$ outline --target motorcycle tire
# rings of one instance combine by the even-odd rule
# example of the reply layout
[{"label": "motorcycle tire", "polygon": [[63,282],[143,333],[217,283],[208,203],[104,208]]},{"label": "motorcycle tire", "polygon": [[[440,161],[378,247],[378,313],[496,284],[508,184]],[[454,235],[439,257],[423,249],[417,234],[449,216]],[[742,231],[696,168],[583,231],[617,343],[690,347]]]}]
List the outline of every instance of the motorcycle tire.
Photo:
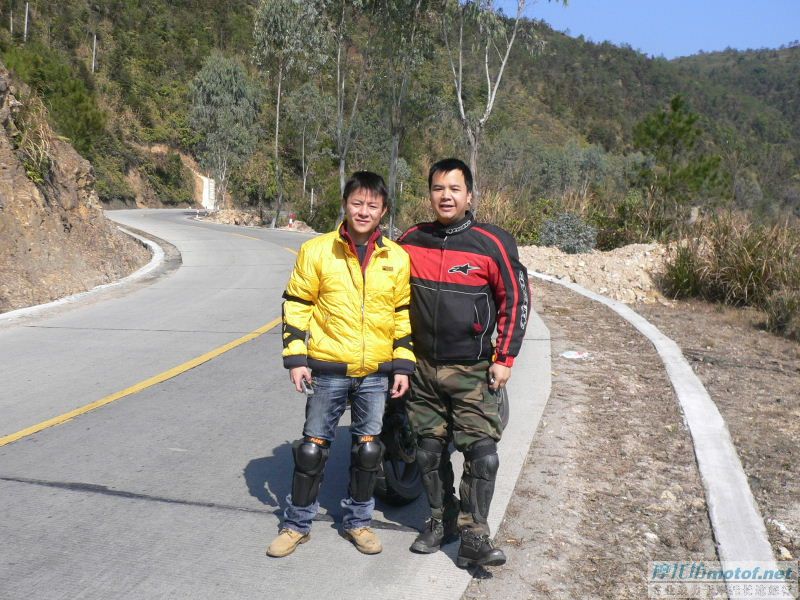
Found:
[{"label": "motorcycle tire", "polygon": [[385,449],[383,460],[378,471],[375,488],[375,494],[389,505],[402,506],[414,501],[422,492],[422,485],[421,476],[415,460],[415,442],[405,412],[399,403],[387,404],[387,411],[384,416],[383,429],[381,439]]},{"label": "motorcycle tire", "polygon": [[505,387],[499,390],[498,395],[499,396],[498,403],[498,410],[503,428],[505,428],[509,422],[510,410],[510,405],[507,390]]},{"label": "motorcycle tire", "polygon": [[[407,436],[403,436],[403,428],[408,426],[404,416],[400,417],[387,415],[382,436],[386,451],[384,458],[378,472],[375,488],[375,494],[389,505],[402,506],[410,503],[417,499],[423,491],[420,473],[413,456],[413,449],[408,447]],[[503,427],[507,426],[510,414],[510,404],[506,388],[502,388],[498,394],[498,409]]]},{"label": "motorcycle tire", "polygon": [[407,463],[400,459],[390,457],[383,460],[376,479],[375,494],[390,506],[402,506],[410,503],[417,499],[422,492],[422,484],[419,470],[415,462]]}]

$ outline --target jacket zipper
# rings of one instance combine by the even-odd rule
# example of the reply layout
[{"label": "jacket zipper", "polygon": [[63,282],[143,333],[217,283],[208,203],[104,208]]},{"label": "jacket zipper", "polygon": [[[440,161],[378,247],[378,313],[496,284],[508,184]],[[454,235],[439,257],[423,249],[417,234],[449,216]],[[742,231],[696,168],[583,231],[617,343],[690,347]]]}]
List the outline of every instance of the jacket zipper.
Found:
[{"label": "jacket zipper", "polygon": [[[362,292],[361,315],[362,352],[361,357],[361,368],[364,369],[365,365],[365,354],[366,350],[365,333],[365,312],[366,290],[366,272],[369,264],[366,264],[362,272],[363,280]],[[370,256],[370,263],[372,259]]]},{"label": "jacket zipper", "polygon": [[[361,365],[362,370],[365,366],[365,355],[366,349],[365,330],[366,326],[365,321],[366,285],[366,273],[375,256],[383,249],[376,248],[370,257],[369,263],[362,268],[360,262],[356,256],[355,259],[362,274],[362,288],[361,311],[361,332],[362,342]],[[355,285],[357,286],[355,279],[353,276],[351,267],[348,270]]]}]

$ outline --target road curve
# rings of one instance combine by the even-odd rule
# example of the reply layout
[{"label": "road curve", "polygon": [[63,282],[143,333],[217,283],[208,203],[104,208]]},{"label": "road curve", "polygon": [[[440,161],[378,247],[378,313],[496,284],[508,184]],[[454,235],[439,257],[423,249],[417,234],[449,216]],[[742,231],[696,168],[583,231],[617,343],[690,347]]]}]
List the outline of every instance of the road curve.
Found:
[{"label": "road curve", "polygon": [[[280,328],[273,328],[209,360],[72,419],[0,447],[0,540],[0,598],[261,598],[266,597],[302,598],[321,593],[335,599],[373,593],[388,598],[460,598],[471,576],[453,566],[455,544],[435,556],[413,556],[407,549],[424,517],[422,501],[401,509],[379,506],[375,519],[386,549],[378,556],[364,557],[338,535],[339,499],[346,489],[349,441],[344,420],[329,462],[321,499],[322,511],[309,542],[290,557],[278,560],[264,557],[264,547],[276,531],[291,475],[291,442],[301,433],[304,396],[291,392],[280,362]],[[191,219],[193,212],[143,210],[111,212],[113,220],[164,239],[179,248],[183,263],[176,271],[122,295],[76,304],[52,314],[40,315],[0,328],[0,360],[4,373],[0,404],[0,438],[115,394],[238,340],[275,320],[280,314],[280,297],[299,246],[308,235],[207,224]],[[501,472],[490,521],[497,528],[549,392],[549,336],[537,317],[511,383],[512,420],[501,445]]]}]

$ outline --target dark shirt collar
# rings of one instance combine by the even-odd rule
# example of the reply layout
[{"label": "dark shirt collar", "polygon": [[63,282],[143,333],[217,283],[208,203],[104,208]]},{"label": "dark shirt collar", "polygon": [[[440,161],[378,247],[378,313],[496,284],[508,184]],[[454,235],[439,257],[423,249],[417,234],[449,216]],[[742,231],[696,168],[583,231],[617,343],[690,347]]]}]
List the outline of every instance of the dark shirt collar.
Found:
[{"label": "dark shirt collar", "polygon": [[340,241],[350,248],[351,253],[359,260],[363,272],[376,248],[380,249],[384,248],[382,233],[380,227],[375,230],[367,242],[365,250],[360,253],[348,231],[346,221],[343,221],[339,228],[339,237]]},{"label": "dark shirt collar", "polygon": [[[346,221],[344,221],[340,224],[339,231],[340,237],[345,243],[355,249],[355,244],[350,235],[348,230]],[[379,226],[371,235],[366,244],[368,246],[374,243],[377,247],[383,247],[382,232]]]},{"label": "dark shirt collar", "polygon": [[445,225],[442,224],[438,221],[434,221],[434,231],[441,236],[455,235],[468,230],[475,224],[475,219],[473,214],[468,210],[463,218],[453,223]]}]

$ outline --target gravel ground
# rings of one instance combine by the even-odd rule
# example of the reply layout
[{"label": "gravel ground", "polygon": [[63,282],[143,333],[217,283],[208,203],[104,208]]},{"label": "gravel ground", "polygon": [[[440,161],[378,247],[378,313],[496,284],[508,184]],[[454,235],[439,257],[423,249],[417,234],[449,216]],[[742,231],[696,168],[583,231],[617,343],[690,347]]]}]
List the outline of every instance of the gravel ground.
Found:
[{"label": "gravel ground", "polygon": [[664,260],[668,251],[662,244],[633,244],[607,252],[594,251],[589,253],[569,255],[555,248],[531,246],[520,248],[520,259],[531,270],[568,280],[598,293],[626,303],[642,302],[646,303],[667,302],[658,290],[658,279],[664,271]]},{"label": "gravel ground", "polygon": [[800,559],[800,480],[798,476],[800,428],[800,344],[765,332],[760,327],[764,319],[757,311],[721,307],[694,301],[675,303],[673,307],[659,306],[640,306],[637,310],[678,344],[717,405],[728,426],[752,490],[766,523],[776,560]]},{"label": "gravel ground", "polygon": [[[506,566],[478,573],[465,594],[465,599],[492,598],[613,599],[647,598],[646,579],[648,560],[717,559],[691,440],[661,361],[651,344],[615,313],[558,285],[534,282],[536,308],[551,331],[553,363],[552,393],[496,540],[510,558]],[[563,351],[587,351],[591,358],[578,360],[559,357]]]},{"label": "gravel ground", "polygon": [[[647,598],[646,571],[648,560],[718,559],[690,438],[661,361],[650,343],[615,313],[556,284],[533,280],[535,306],[552,333],[553,391],[495,542],[505,550],[510,561],[503,567],[478,571],[463,598],[611,599]],[[591,290],[633,305],[634,309],[678,343],[725,418],[764,519],[777,560],[796,560],[800,554],[800,484],[797,467],[800,457],[800,345],[762,331],[763,316],[755,311],[665,299],[657,289],[666,250],[654,244],[629,246],[609,253],[566,255],[552,248],[521,247],[520,256],[529,269],[571,280]],[[589,352],[589,359],[569,359],[559,356],[567,350]]]}]

